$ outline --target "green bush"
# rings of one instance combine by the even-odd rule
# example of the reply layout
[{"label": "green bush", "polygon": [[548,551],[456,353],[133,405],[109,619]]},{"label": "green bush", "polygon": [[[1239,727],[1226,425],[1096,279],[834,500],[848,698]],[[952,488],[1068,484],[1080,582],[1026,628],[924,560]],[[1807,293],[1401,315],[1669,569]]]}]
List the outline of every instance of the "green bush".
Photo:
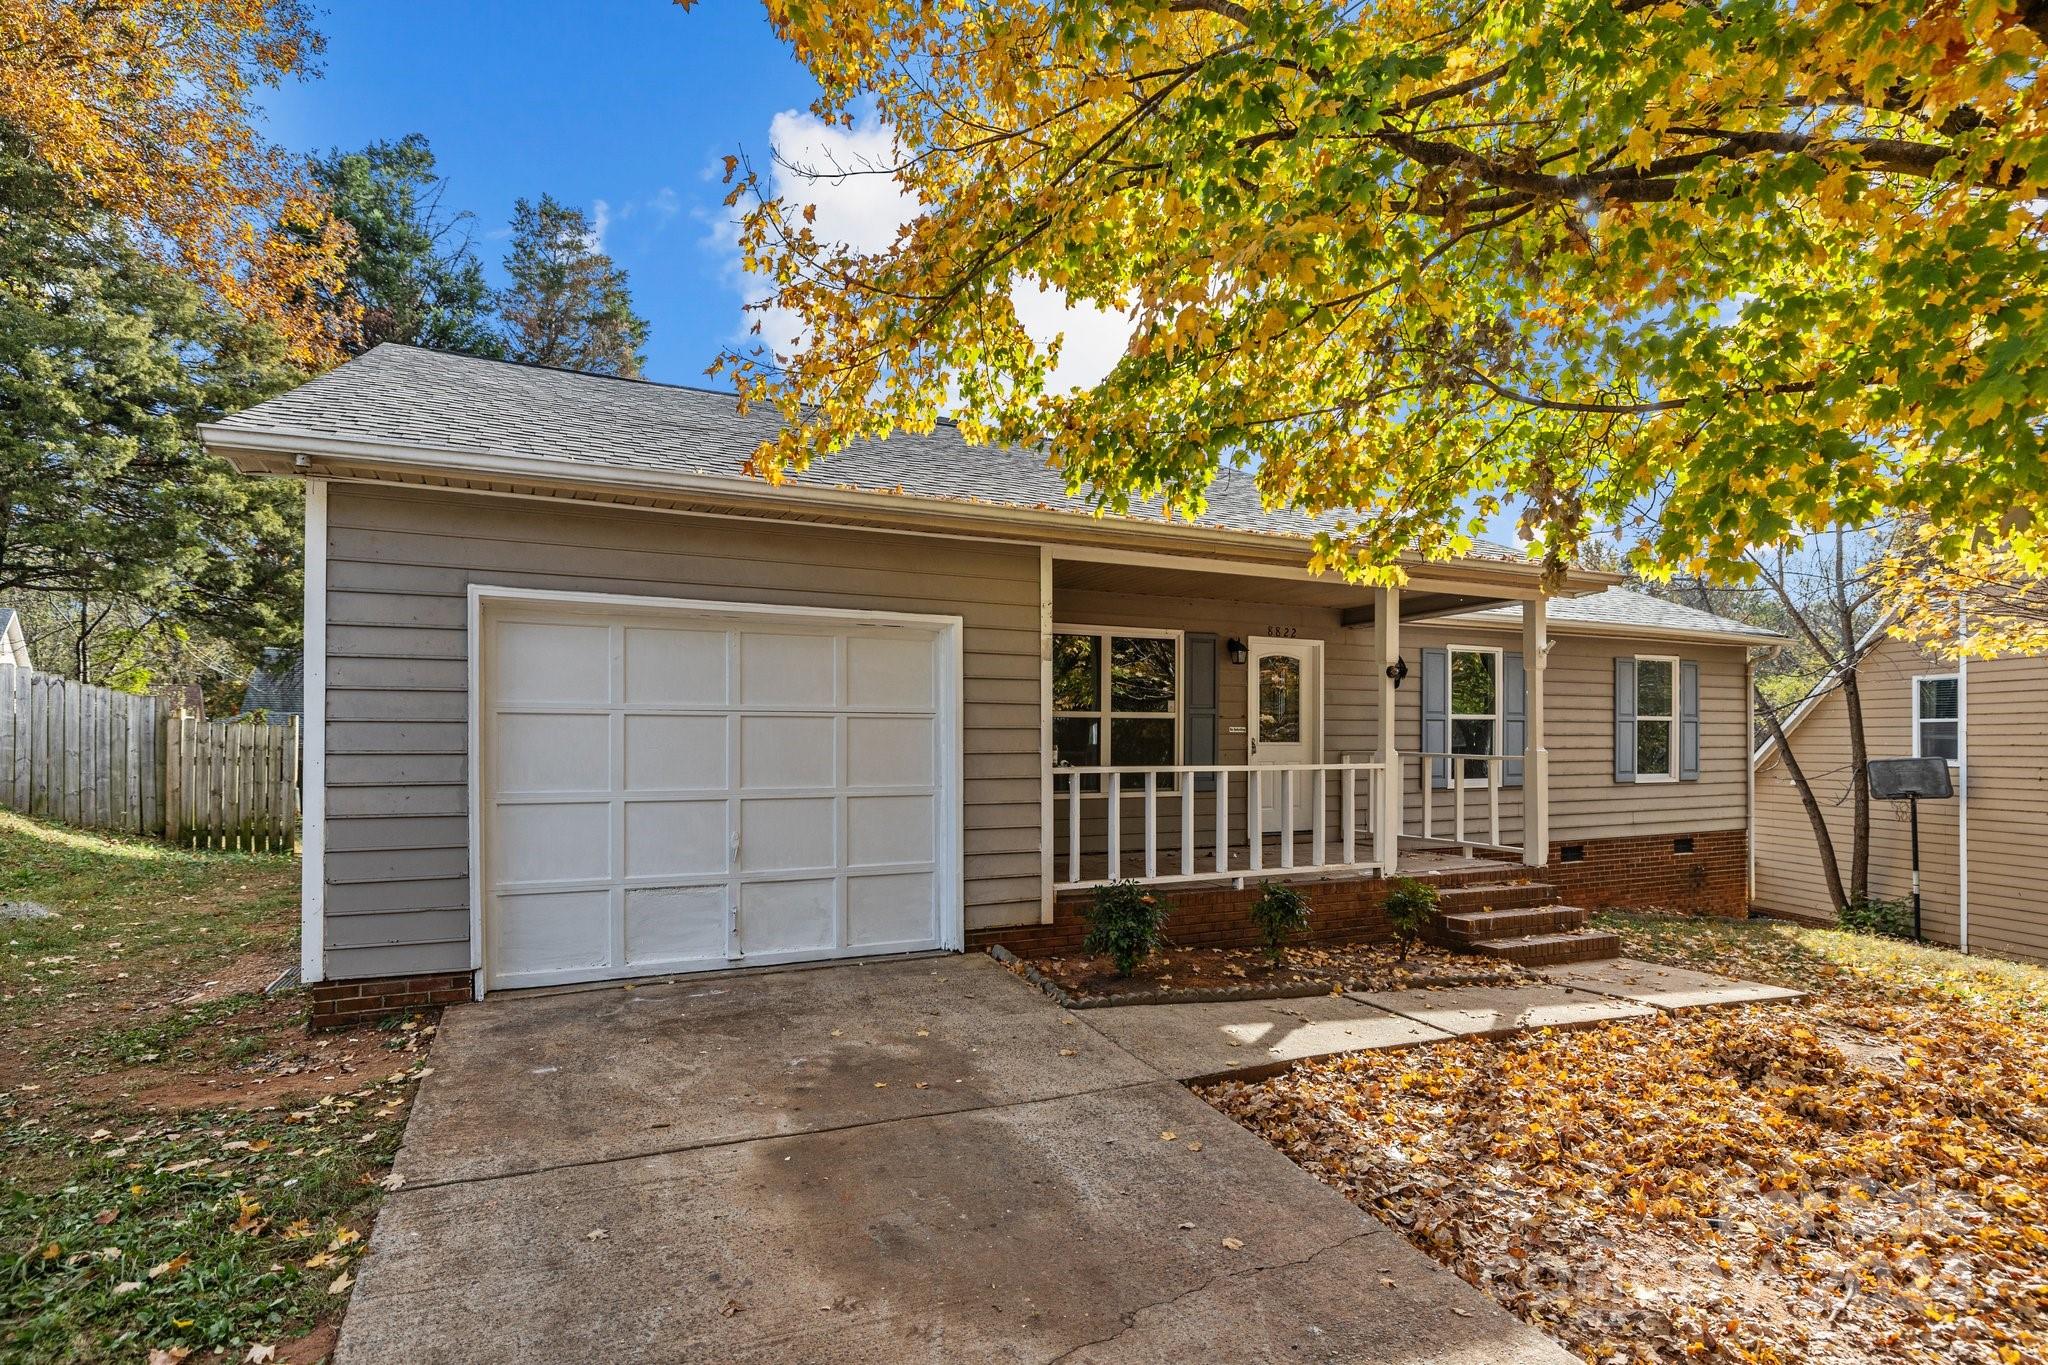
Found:
[{"label": "green bush", "polygon": [[1913,906],[1910,898],[1866,898],[1850,905],[1839,917],[1841,927],[1857,933],[1910,941],[1914,938]]},{"label": "green bush", "polygon": [[1268,881],[1263,884],[1261,895],[1252,907],[1251,916],[1259,932],[1269,959],[1277,966],[1284,958],[1286,940],[1306,930],[1310,916],[1309,902],[1293,887]]},{"label": "green bush", "polygon": [[1399,947],[1399,959],[1404,961],[1414,942],[1421,936],[1435,913],[1438,896],[1434,887],[1412,878],[1403,877],[1395,881],[1386,901],[1386,912]]},{"label": "green bush", "polygon": [[1114,961],[1118,976],[1126,976],[1159,946],[1167,905],[1135,882],[1121,881],[1095,889],[1092,905],[1085,915],[1089,926],[1082,950],[1092,955],[1108,956]]}]

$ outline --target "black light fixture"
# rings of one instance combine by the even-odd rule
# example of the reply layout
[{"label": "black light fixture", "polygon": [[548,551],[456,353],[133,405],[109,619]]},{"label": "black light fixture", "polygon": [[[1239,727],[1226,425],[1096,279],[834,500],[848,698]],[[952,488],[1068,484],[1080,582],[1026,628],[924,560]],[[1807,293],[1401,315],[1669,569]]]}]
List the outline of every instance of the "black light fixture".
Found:
[{"label": "black light fixture", "polygon": [[1409,674],[1409,669],[1404,657],[1397,657],[1396,661],[1386,667],[1385,671],[1388,678],[1392,680],[1394,686],[1397,690]]},{"label": "black light fixture", "polygon": [[1241,640],[1233,637],[1227,640],[1226,647],[1230,661],[1234,664],[1242,665],[1248,661],[1249,653],[1247,645]]}]

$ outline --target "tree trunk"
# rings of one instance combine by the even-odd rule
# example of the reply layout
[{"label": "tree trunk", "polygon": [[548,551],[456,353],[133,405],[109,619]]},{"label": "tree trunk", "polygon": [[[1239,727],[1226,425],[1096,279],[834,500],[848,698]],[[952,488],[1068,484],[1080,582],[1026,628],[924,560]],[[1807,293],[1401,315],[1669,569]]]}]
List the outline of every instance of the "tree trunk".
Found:
[{"label": "tree trunk", "polygon": [[1757,699],[1759,711],[1799,796],[1811,826],[1831,901],[1838,916],[1848,908],[1849,902],[1845,892],[1838,859],[1825,815],[1808,779],[1791,748],[1776,711],[1759,693]]},{"label": "tree trunk", "polygon": [[1851,764],[1852,840],[1848,890],[1852,902],[1860,902],[1868,898],[1871,815],[1867,765],[1868,751],[1858,676],[1860,656],[1853,659],[1841,675],[1848,725]]}]

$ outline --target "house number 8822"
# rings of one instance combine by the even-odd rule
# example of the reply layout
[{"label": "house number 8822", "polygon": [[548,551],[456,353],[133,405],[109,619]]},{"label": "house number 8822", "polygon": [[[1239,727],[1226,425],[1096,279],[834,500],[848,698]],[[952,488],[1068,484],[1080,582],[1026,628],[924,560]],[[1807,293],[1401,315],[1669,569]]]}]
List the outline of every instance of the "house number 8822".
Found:
[{"label": "house number 8822", "polygon": [[1298,627],[1287,625],[1268,625],[1267,630],[1268,637],[1293,638],[1298,637]]}]

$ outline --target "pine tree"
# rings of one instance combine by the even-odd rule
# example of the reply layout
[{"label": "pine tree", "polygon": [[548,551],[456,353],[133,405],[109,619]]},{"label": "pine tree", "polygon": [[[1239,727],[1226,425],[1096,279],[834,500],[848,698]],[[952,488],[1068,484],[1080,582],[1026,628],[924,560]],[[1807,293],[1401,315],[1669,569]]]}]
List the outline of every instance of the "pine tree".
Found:
[{"label": "pine tree", "polygon": [[411,133],[395,142],[379,141],[353,153],[334,150],[312,162],[312,177],[327,192],[332,214],[353,229],[354,239],[341,292],[360,307],[360,317],[346,348],[356,354],[385,340],[502,359],[507,347],[492,325],[493,297],[467,231],[471,214],[442,211],[446,180],[436,173],[434,156],[423,134]]},{"label": "pine tree", "polygon": [[512,248],[504,263],[512,283],[498,297],[511,359],[599,374],[639,377],[649,324],[632,310],[626,275],[600,248],[585,213],[543,194],[538,203],[518,200],[512,224]]}]

